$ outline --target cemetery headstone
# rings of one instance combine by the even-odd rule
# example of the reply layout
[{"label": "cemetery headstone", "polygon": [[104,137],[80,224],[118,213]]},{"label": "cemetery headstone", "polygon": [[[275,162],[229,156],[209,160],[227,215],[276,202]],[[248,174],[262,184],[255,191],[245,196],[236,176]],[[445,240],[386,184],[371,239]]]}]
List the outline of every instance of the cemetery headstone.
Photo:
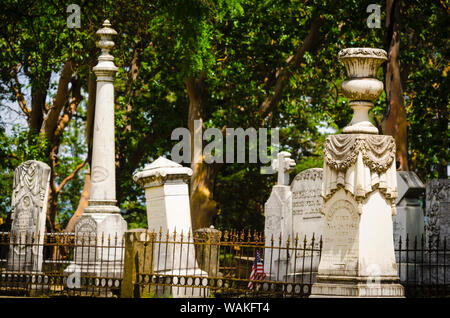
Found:
[{"label": "cemetery headstone", "polygon": [[323,215],[322,211],[323,205],[323,199],[321,195],[322,187],[322,182],[323,168],[311,168],[301,172],[296,176],[291,184],[292,198],[293,232],[294,236],[298,234],[299,238],[303,240],[306,235],[308,242],[314,234],[315,238],[320,238],[323,230]]},{"label": "cemetery headstone", "polygon": [[436,179],[427,181],[426,186],[426,225],[427,241],[433,248],[437,248],[437,243],[440,239],[442,245],[443,240],[447,238],[447,244],[450,237],[450,183],[449,179]]},{"label": "cemetery headstone", "polygon": [[402,248],[406,248],[406,239],[408,234],[408,248],[412,249],[414,246],[414,241],[416,237],[419,242],[424,232],[424,213],[421,204],[421,199],[423,199],[425,194],[425,186],[414,172],[410,171],[397,171],[398,196],[396,200],[396,214],[393,218],[394,230],[394,244],[398,247],[400,236],[402,240]]},{"label": "cemetery headstone", "polygon": [[[170,241],[176,243],[164,244],[156,244],[154,253],[162,260],[166,259],[173,260],[173,262],[155,261],[154,270],[155,274],[174,275],[178,277],[199,276],[197,277],[207,276],[206,272],[201,270],[196,262],[195,253],[192,242],[193,241],[188,188],[187,182],[192,174],[192,170],[166,158],[160,156],[158,159],[133,176],[134,181],[145,189],[148,228],[151,232],[162,233],[165,241],[168,236]],[[182,288],[172,287],[170,295],[177,298],[190,297],[200,297],[209,292],[207,289],[186,287]],[[157,288],[156,293],[160,292]]]},{"label": "cemetery headstone", "polygon": [[43,246],[45,231],[45,227],[49,184],[50,176],[50,168],[47,164],[37,161],[31,160],[23,163],[15,169],[14,176],[11,217],[12,221],[11,230],[11,246],[8,257],[8,270],[21,271],[41,271],[43,258]]},{"label": "cemetery headstone", "polygon": [[400,281],[404,282],[408,279],[410,282],[414,279],[418,280],[419,276],[417,272],[416,262],[422,261],[422,253],[406,252],[406,249],[413,251],[414,248],[420,248],[424,231],[424,214],[421,200],[423,201],[425,194],[425,187],[421,181],[415,173],[411,171],[397,171],[398,196],[396,200],[396,214],[393,218],[394,234],[394,244],[398,254],[397,259],[398,261]]},{"label": "cemetery headstone", "polygon": [[[291,276],[295,275],[296,279],[302,279],[298,274],[305,271],[310,272],[317,272],[319,258],[318,251],[313,253],[307,250],[304,254],[301,248],[306,248],[308,249],[312,247],[316,249],[320,249],[320,239],[323,233],[324,217],[322,212],[323,204],[323,199],[321,195],[323,170],[322,168],[312,168],[303,171],[296,175],[291,184],[292,200],[293,238],[297,238],[297,252],[290,262]],[[313,245],[313,236],[314,238],[314,247]],[[306,281],[304,276],[303,281]]]},{"label": "cemetery headstone", "polygon": [[288,237],[292,239],[292,216],[291,212],[292,202],[292,194],[289,185],[289,171],[293,169],[295,165],[294,159],[290,159],[290,153],[286,152],[279,152],[277,160],[274,160],[273,167],[278,173],[278,184],[273,187],[271,194],[264,207],[265,221],[265,245],[271,248],[266,248],[264,252],[264,270],[268,279],[279,280],[284,279],[288,268],[287,264],[290,256],[285,248]]},{"label": "cemetery headstone", "polygon": [[343,129],[343,134],[327,136],[324,150],[324,166],[323,175],[324,221],[323,248],[316,278],[311,290],[311,297],[403,297],[404,293],[403,287],[399,283],[394,247],[392,218],[395,213],[395,199],[397,195],[397,187],[395,153],[395,139],[391,136],[378,135],[378,130],[370,121],[368,112],[383,89],[383,83],[376,78],[379,67],[387,58],[387,54],[384,50],[368,48],[350,48],[339,51],[339,59],[344,63],[349,78],[342,83],[342,89],[345,96],[350,100],[349,104],[354,113],[351,123]]},{"label": "cemetery headstone", "polygon": [[[423,272],[423,278],[426,283],[433,285],[447,286],[449,284],[450,272],[450,267],[443,264],[450,264],[450,253],[444,251],[444,244],[447,250],[450,243],[450,183],[449,179],[436,179],[427,181],[426,186],[426,253],[423,257],[428,260],[429,265],[425,261]],[[440,264],[437,266],[432,264]]]}]

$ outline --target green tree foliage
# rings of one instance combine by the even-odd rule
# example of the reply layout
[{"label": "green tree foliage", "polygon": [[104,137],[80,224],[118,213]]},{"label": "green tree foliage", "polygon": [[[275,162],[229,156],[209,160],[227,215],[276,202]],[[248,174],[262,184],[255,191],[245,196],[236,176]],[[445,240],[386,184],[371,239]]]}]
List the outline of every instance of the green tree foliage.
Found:
[{"label": "green tree foliage", "polygon": [[[130,227],[145,227],[146,216],[143,192],[132,180],[132,173],[162,155],[170,157],[170,150],[177,141],[170,141],[172,129],[189,126],[190,101],[185,79],[201,79],[203,100],[199,113],[205,128],[280,127],[280,143],[283,150],[290,151],[298,164],[292,176],[305,168],[322,167],[322,149],[326,133],[339,131],[351,120],[351,110],[340,92],[340,84],[346,77],[343,65],[336,60],[339,50],[346,47],[383,47],[384,29],[368,29],[366,8],[373,1],[239,0],[180,0],[172,1],[150,0],[105,0],[100,3],[81,1],[81,28],[68,29],[66,8],[73,1],[30,1],[26,7],[22,1],[2,0],[0,44],[0,92],[3,105],[17,104],[27,120],[28,126],[6,133],[5,127],[0,127],[1,169],[0,214],[9,210],[13,169],[27,159],[39,159],[53,165],[54,184],[57,188],[76,170],[75,176],[66,182],[59,195],[55,222],[63,228],[77,207],[87,171],[87,165],[76,171],[90,154],[90,130],[95,84],[91,69],[95,65],[99,52],[95,45],[95,33],[107,17],[118,33],[112,53],[119,68],[115,82],[116,112],[117,200]],[[436,2],[427,7],[418,2],[403,8],[400,58],[403,66],[409,130],[409,150],[413,169],[424,179],[437,176],[437,169],[448,164],[448,149],[442,141],[442,136],[448,136],[448,39],[439,35],[449,21],[442,4]],[[259,174],[259,164],[221,164],[213,178],[213,197],[217,204],[215,223],[219,226],[263,229],[263,206],[276,179],[274,175]],[[69,114],[61,134],[46,134],[42,127],[54,105],[58,105],[59,88],[68,88],[59,115]],[[381,122],[386,101],[383,94],[372,113],[376,123]],[[72,68],[64,85],[60,81],[69,62]],[[420,18],[423,11],[428,18],[424,26]],[[69,108],[74,97],[78,102],[76,107]],[[380,68],[379,79],[383,81],[383,72]],[[40,110],[36,116],[32,114],[34,108]],[[35,107],[43,99],[42,107]]]}]

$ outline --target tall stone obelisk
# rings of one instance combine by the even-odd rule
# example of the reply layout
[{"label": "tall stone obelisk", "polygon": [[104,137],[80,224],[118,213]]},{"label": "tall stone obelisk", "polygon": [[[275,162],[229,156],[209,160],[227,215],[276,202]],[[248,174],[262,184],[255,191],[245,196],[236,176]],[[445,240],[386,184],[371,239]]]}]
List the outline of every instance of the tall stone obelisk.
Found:
[{"label": "tall stone obelisk", "polygon": [[[96,99],[93,138],[93,143],[91,169],[91,184],[88,205],[75,226],[75,233],[77,237],[77,244],[84,247],[75,249],[75,263],[79,266],[78,271],[83,272],[101,274],[108,271],[108,275],[113,274],[117,276],[121,273],[122,250],[117,248],[111,248],[112,246],[119,247],[122,243],[122,237],[127,228],[126,222],[121,215],[116,200],[115,167],[114,105],[114,77],[118,69],[114,64],[114,58],[109,52],[115,46],[111,36],[118,34],[106,19],[102,28],[96,32],[101,38],[96,44],[102,51],[98,59],[98,64],[92,69],[97,77]],[[97,248],[90,247],[86,248],[85,246],[97,244]]]},{"label": "tall stone obelisk", "polygon": [[344,134],[327,136],[324,152],[324,163],[322,193],[324,200],[324,228],[322,253],[315,284],[312,287],[311,297],[403,297],[404,293],[403,287],[399,283],[393,238],[393,215],[395,215],[395,199],[397,195],[395,152],[395,142],[392,136],[378,135],[378,130],[369,120],[368,112],[383,89],[383,83],[376,78],[377,69],[387,58],[386,52],[380,49],[364,48],[350,48],[339,51],[339,59],[344,63],[349,78],[342,83],[342,90],[354,112],[353,118],[349,125],[343,129]]}]

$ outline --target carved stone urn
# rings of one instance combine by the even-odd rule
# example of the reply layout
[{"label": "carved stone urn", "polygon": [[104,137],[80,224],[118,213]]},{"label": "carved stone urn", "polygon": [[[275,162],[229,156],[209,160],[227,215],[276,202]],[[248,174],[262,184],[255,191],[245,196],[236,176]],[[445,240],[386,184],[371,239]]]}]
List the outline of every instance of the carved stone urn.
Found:
[{"label": "carved stone urn", "polygon": [[387,52],[381,49],[369,48],[347,48],[340,51],[338,57],[345,66],[349,78],[344,81],[341,86],[344,96],[350,100],[349,104],[354,112],[351,122],[343,130],[344,133],[355,134],[359,133],[372,134],[378,134],[378,130],[370,121],[368,114],[369,110],[373,107],[373,103],[379,96],[383,90],[383,83],[376,78],[376,74],[378,69],[383,62],[387,60]]}]

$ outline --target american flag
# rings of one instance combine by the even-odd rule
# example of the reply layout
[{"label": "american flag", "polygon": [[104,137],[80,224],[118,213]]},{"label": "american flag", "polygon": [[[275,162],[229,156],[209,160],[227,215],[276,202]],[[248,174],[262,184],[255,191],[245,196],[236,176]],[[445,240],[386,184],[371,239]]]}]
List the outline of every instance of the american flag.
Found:
[{"label": "american flag", "polygon": [[263,264],[260,257],[259,251],[257,249],[256,254],[255,261],[254,261],[250,275],[250,281],[248,285],[248,289],[253,289],[253,282],[251,281],[258,280],[263,280],[266,276],[264,269]]}]

